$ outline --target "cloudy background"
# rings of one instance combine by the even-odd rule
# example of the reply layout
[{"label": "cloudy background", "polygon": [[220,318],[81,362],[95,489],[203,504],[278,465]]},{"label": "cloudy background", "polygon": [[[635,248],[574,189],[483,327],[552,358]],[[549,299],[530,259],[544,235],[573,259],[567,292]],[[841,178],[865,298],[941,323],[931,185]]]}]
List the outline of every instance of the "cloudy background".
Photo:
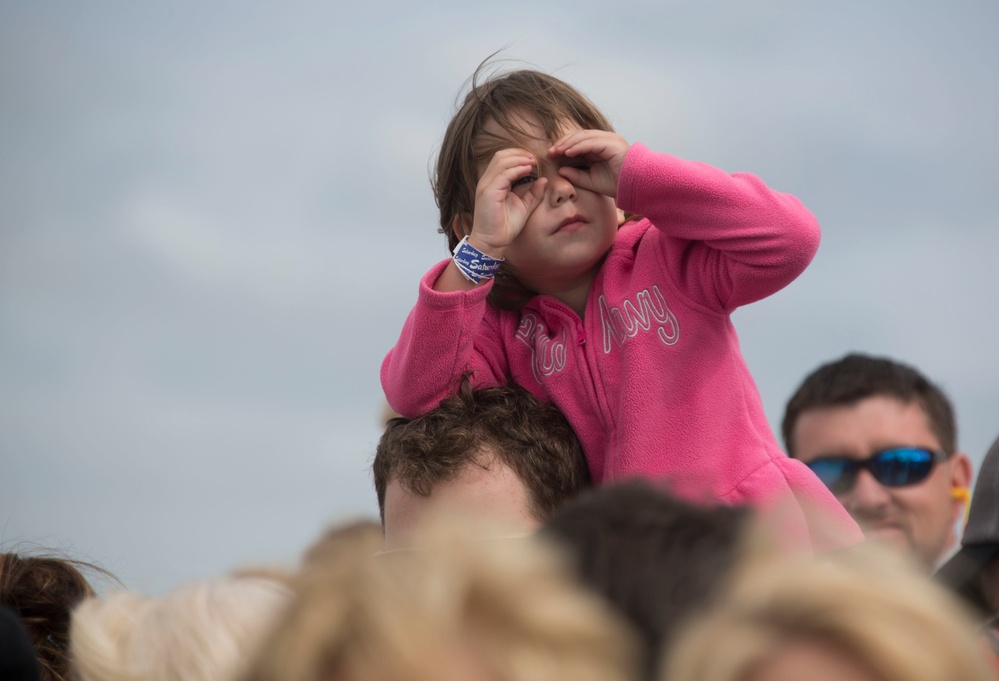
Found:
[{"label": "cloudy background", "polygon": [[915,364],[943,385],[957,405],[963,447],[977,462],[999,431],[999,285],[997,281],[999,6],[986,0],[813,2],[758,0],[684,2],[406,3],[12,1],[0,3],[0,546],[44,545],[103,564],[131,587],[155,592],[252,561],[290,562],[329,521],[377,512],[367,468],[380,430],[379,361],[395,340],[423,272],[446,253],[427,180],[428,167],[464,80],[495,49],[557,74],[593,97],[628,140],[734,170],[754,171],[775,188],[795,193],[821,218],[825,238],[814,264],[787,290],[736,314],[743,348],[776,429],[786,397],[813,366],[852,350],[889,354]]}]

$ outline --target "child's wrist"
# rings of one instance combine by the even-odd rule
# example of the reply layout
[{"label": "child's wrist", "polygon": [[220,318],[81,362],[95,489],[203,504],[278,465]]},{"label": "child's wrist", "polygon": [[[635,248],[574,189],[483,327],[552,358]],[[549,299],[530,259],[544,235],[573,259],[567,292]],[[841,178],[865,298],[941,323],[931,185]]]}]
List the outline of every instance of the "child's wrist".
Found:
[{"label": "child's wrist", "polygon": [[506,247],[497,247],[482,240],[478,235],[473,232],[465,237],[467,243],[481,253],[495,260],[504,260]]},{"label": "child's wrist", "polygon": [[494,278],[503,261],[503,257],[494,257],[484,252],[469,242],[469,237],[465,236],[458,244],[453,251],[452,260],[458,270],[466,279],[474,284],[479,284]]}]

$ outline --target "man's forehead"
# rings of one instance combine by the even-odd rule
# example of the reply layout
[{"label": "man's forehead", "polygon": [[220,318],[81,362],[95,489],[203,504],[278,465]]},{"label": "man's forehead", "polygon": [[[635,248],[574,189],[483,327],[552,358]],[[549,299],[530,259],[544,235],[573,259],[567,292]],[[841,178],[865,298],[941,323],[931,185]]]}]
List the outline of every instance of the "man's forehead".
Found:
[{"label": "man's forehead", "polygon": [[396,478],[390,479],[386,492],[385,519],[386,548],[397,548],[408,544],[412,532],[428,514],[450,512],[486,518],[493,523],[509,527],[518,532],[535,530],[540,521],[534,515],[530,501],[530,493],[520,475],[487,445],[460,467],[455,476],[437,481],[428,496],[418,495],[409,490]]},{"label": "man's forehead", "polygon": [[491,443],[483,442],[473,451],[469,451],[465,457],[458,461],[452,461],[447,466],[435,465],[431,462],[421,461],[418,465],[402,466],[391,471],[387,477],[387,483],[396,485],[409,494],[419,494],[411,488],[417,479],[420,483],[429,482],[431,488],[457,480],[480,475],[482,471],[488,471],[498,465],[506,464]]},{"label": "man's forehead", "polygon": [[936,450],[942,447],[930,424],[930,419],[919,400],[906,401],[890,395],[873,395],[849,404],[821,406],[803,411],[799,417],[792,434],[795,456],[807,460],[818,456],[836,454],[862,458],[882,449],[901,446],[921,446]]}]

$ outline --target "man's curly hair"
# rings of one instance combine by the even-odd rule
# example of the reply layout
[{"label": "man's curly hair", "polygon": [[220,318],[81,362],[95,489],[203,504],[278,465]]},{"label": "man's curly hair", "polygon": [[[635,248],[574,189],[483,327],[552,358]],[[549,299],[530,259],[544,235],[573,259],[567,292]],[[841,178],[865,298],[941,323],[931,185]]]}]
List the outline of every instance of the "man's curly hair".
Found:
[{"label": "man's curly hair", "polygon": [[468,465],[488,466],[494,456],[515,471],[528,490],[532,514],[542,522],[555,507],[590,485],[590,477],[581,445],[567,420],[554,405],[539,401],[525,389],[515,384],[475,389],[466,374],[454,395],[442,401],[436,409],[416,419],[395,418],[390,421],[378,444],[372,468],[380,512],[384,521],[385,492],[389,481],[396,480],[408,492],[424,497],[428,497],[437,484],[455,479]]}]

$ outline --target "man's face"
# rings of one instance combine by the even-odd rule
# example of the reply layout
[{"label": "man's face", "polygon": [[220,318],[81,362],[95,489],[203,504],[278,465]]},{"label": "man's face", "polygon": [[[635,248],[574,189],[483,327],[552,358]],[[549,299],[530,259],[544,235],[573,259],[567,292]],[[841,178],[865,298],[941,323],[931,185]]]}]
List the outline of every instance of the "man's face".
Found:
[{"label": "man's face", "polygon": [[528,490],[515,471],[489,452],[479,457],[480,464],[468,464],[455,479],[437,484],[427,498],[406,491],[394,477],[387,484],[384,502],[385,549],[410,547],[413,532],[428,514],[438,513],[443,509],[488,520],[492,524],[503,528],[512,535],[533,532],[540,526],[540,521],[532,514]]},{"label": "man's face", "polygon": [[[916,484],[902,487],[888,487],[881,484],[866,470],[859,471],[854,487],[836,496],[861,527],[867,537],[876,539],[898,549],[910,551],[931,570],[955,540],[954,524],[964,508],[951,493],[955,487],[967,487],[970,481],[970,463],[965,455],[958,453],[935,466],[928,478]],[[872,396],[851,405],[816,408],[802,413],[791,435],[796,458],[806,463],[823,456],[842,456],[862,460],[884,449],[903,446],[921,447],[937,451],[941,450],[940,443],[931,430],[926,414],[917,402],[906,403],[889,396]]]}]

